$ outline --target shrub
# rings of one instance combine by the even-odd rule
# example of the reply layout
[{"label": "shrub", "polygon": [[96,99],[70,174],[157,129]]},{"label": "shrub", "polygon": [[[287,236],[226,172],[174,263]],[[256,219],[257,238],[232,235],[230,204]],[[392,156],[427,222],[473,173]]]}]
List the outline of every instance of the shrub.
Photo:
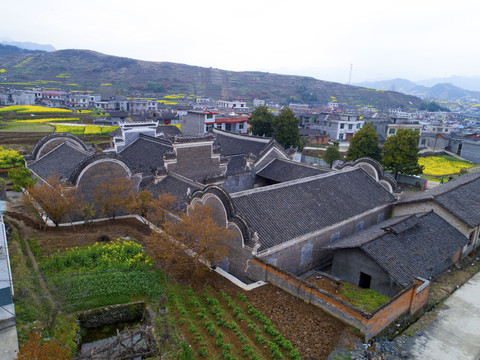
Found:
[{"label": "shrub", "polygon": [[24,161],[23,156],[19,154],[19,152],[15,150],[5,149],[2,147],[0,147],[0,168],[20,167],[24,166]]}]

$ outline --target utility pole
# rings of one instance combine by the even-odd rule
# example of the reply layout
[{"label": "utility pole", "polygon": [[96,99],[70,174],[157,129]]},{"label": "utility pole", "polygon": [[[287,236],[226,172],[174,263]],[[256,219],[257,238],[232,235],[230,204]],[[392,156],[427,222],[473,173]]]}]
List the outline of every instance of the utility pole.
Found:
[{"label": "utility pole", "polygon": [[351,85],[351,78],[352,72],[353,64],[350,65],[350,69],[349,80],[348,85]]}]

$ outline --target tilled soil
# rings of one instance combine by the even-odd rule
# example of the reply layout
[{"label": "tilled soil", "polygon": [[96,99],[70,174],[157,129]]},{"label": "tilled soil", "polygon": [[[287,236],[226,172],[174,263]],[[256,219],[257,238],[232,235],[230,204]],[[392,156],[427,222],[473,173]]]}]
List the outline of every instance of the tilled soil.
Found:
[{"label": "tilled soil", "polygon": [[214,272],[210,272],[202,282],[194,285],[199,290],[206,286],[210,286],[216,290],[223,289],[232,297],[240,292],[246,295],[249,302],[270,319],[277,330],[299,350],[303,359],[326,359],[335,348],[343,335],[349,338],[358,338],[352,331],[349,326],[315,306],[298,299],[279,288],[269,284],[263,286],[250,291],[244,291]]}]

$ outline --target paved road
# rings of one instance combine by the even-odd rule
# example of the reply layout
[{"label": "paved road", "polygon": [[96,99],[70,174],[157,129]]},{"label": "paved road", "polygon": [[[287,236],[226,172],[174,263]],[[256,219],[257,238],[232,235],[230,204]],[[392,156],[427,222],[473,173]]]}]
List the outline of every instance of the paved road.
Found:
[{"label": "paved road", "polygon": [[424,330],[423,336],[416,338],[410,350],[413,359],[424,360],[434,359],[437,360],[476,360],[480,359],[480,272],[454,293],[437,311],[438,313],[436,319],[429,327]]}]

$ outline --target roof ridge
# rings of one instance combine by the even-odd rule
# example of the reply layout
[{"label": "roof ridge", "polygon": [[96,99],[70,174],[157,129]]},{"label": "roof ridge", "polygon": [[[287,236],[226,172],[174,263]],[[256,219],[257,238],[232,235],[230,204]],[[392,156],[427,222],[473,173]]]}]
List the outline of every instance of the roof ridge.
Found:
[{"label": "roof ridge", "polygon": [[166,175],[169,176],[169,175],[179,180],[183,181],[192,185],[200,187],[202,190],[205,186],[206,185],[197,182],[184,176],[179,174],[172,171],[171,171]]},{"label": "roof ridge", "polygon": [[29,164],[29,166],[35,164],[46,157],[48,155],[52,153],[60,148],[64,145],[67,146],[73,150],[76,150],[87,156],[90,156],[91,154],[87,152],[72,145],[65,141],[60,144],[33,162]]},{"label": "roof ridge", "polygon": [[246,140],[252,140],[258,142],[267,143],[265,144],[269,143],[272,138],[268,138],[254,135],[247,135],[230,132],[228,131],[215,128],[211,128],[214,133],[219,133],[223,135],[235,138]]},{"label": "roof ridge", "polygon": [[241,197],[241,196],[273,190],[294,185],[313,181],[319,178],[325,178],[330,176],[334,176],[338,174],[341,174],[349,172],[363,170],[359,168],[351,168],[345,169],[341,171],[333,171],[302,178],[271,185],[242,191],[231,194],[229,195],[233,198]]},{"label": "roof ridge", "polygon": [[[455,178],[452,182],[449,181],[445,184],[436,187],[429,192],[432,197],[436,197],[452,191],[477,180],[480,178],[480,171],[478,170],[465,175]],[[450,186],[447,184],[454,184]]]}]

